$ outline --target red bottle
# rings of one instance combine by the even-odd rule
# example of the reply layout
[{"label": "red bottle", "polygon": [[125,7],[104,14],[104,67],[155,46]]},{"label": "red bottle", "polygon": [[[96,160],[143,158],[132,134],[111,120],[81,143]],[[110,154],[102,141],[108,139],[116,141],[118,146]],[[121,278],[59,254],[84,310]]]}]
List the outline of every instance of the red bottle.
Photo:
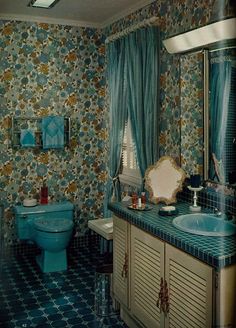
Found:
[{"label": "red bottle", "polygon": [[137,193],[133,193],[132,196],[132,206],[133,208],[137,208],[138,202],[138,198]]},{"label": "red bottle", "polygon": [[43,186],[42,188],[41,186],[40,199],[40,204],[48,204],[48,188],[47,186]]},{"label": "red bottle", "polygon": [[146,196],[145,192],[142,192],[141,195],[141,199],[142,207],[145,207],[146,205]]}]

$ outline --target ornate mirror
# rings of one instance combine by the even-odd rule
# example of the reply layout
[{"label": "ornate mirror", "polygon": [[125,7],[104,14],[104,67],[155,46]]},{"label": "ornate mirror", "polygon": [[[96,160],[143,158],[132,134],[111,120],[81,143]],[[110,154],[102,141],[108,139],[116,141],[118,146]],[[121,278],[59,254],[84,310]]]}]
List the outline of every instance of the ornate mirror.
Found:
[{"label": "ornate mirror", "polygon": [[164,202],[166,204],[176,203],[176,196],[177,192],[182,190],[182,185],[184,181],[186,176],[184,171],[179,167],[171,157],[167,156],[162,156],[156,164],[151,166],[146,170],[145,175],[145,187],[150,194],[150,201],[156,204],[160,202]]}]

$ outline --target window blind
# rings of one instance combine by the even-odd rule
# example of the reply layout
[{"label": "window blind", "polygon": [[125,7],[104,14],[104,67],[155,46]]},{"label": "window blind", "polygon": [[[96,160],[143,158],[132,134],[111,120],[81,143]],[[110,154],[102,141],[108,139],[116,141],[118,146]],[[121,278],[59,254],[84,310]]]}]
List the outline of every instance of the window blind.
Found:
[{"label": "window blind", "polygon": [[136,157],[135,145],[134,145],[132,137],[130,120],[128,120],[125,125],[124,136],[123,140],[122,157],[122,171],[125,170],[137,170],[138,168]]}]

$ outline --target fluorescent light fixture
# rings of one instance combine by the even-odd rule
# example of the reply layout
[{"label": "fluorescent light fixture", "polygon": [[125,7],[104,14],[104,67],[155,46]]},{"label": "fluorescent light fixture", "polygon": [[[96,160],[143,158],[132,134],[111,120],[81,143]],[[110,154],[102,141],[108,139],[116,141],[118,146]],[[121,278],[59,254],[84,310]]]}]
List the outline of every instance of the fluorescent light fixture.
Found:
[{"label": "fluorescent light fixture", "polygon": [[44,8],[48,9],[53,7],[59,0],[31,0],[28,5],[29,6],[31,7]]},{"label": "fluorescent light fixture", "polygon": [[169,53],[179,53],[188,51],[193,49],[198,48],[215,43],[221,41],[228,40],[236,38],[236,18],[231,18],[225,20],[219,21],[191,31],[183,33],[165,40],[163,42],[166,48]]}]

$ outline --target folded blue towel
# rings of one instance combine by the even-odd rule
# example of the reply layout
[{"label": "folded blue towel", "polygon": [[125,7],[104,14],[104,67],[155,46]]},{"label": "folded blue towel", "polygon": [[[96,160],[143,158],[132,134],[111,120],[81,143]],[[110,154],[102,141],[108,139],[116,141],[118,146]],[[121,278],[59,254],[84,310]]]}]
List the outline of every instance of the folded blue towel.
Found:
[{"label": "folded blue towel", "polygon": [[49,117],[44,117],[42,120],[42,135],[43,149],[48,149],[53,148],[57,149],[64,148],[64,117],[60,116],[47,116]]},{"label": "folded blue towel", "polygon": [[20,135],[20,142],[22,147],[34,147],[36,146],[35,133],[32,129],[22,129]]}]

